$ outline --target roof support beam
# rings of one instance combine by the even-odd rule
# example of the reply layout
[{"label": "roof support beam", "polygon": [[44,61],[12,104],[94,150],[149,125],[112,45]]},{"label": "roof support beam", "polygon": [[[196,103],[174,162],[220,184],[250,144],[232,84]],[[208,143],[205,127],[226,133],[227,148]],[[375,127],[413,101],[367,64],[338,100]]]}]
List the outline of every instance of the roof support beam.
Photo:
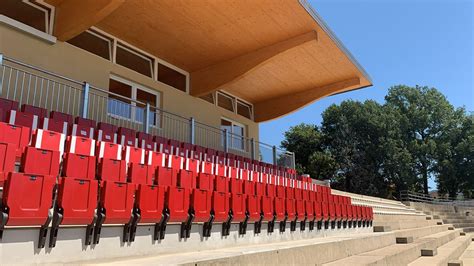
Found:
[{"label": "roof support beam", "polygon": [[69,40],[83,32],[99,22],[110,14],[126,1],[124,0],[70,0],[66,1],[53,1],[52,4],[57,4],[56,11],[54,34],[60,41],[65,41]]},{"label": "roof support beam", "polygon": [[215,91],[224,86],[241,78],[247,73],[260,66],[272,58],[286,51],[312,41],[317,41],[317,31],[311,31],[274,44],[261,48],[251,52],[213,65],[191,73],[191,95],[198,97]]},{"label": "roof support beam", "polygon": [[356,77],[344,80],[323,86],[281,96],[265,100],[254,104],[254,114],[256,122],[260,122],[274,119],[294,111],[321,98],[356,88],[360,86],[360,78]]}]

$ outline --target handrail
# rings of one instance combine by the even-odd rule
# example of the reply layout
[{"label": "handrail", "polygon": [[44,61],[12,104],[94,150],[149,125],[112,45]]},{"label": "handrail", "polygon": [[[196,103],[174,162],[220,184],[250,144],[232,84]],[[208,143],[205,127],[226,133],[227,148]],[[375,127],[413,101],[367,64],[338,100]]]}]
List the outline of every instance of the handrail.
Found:
[{"label": "handrail", "polygon": [[[4,83],[8,87],[6,98],[12,100],[34,105],[53,110],[52,105],[54,100],[57,110],[59,105],[62,109],[70,111],[65,111],[75,116],[81,116],[101,122],[113,123],[119,126],[123,126],[160,135],[173,136],[173,132],[179,136],[181,141],[186,141],[195,144],[195,130],[199,129],[200,136],[205,136],[204,143],[196,143],[206,147],[210,146],[221,150],[227,148],[234,153],[269,163],[294,168],[294,153],[266,143],[258,141],[248,137],[228,132],[220,128],[197,121],[190,117],[181,116],[152,105],[114,93],[84,81],[79,81],[20,61],[0,54],[0,66],[3,74],[0,78],[0,93]],[[19,89],[23,93],[25,80],[29,80],[26,89],[28,97],[24,99],[16,97],[17,82],[23,83]],[[29,91],[35,89],[33,94],[36,95],[37,78],[41,80],[41,93],[39,99],[29,99]],[[60,89],[63,97],[61,105],[59,99],[47,98],[59,93],[58,89],[54,90],[56,86]],[[8,68],[10,76],[3,80],[6,69]],[[28,86],[34,77],[34,88]],[[45,95],[43,95],[43,81],[48,82],[44,89]],[[28,71],[15,67],[16,65],[30,70]],[[11,87],[14,95],[8,95]],[[41,99],[49,100],[50,106]],[[16,77],[11,77],[12,72],[16,72]],[[68,109],[68,105],[73,105],[72,110]],[[110,101],[109,96],[113,96],[114,101]],[[152,114],[152,124],[147,124],[150,120]],[[4,60],[13,64],[4,64]],[[83,101],[78,97],[82,94]],[[76,89],[72,94],[70,89]],[[167,128],[161,128],[164,123]]]},{"label": "handrail", "polygon": [[463,200],[448,198],[434,198],[431,196],[427,194],[416,192],[405,190],[401,191],[400,192],[400,199],[403,203],[403,201],[408,202],[420,202],[434,204],[452,205],[463,206],[474,206],[474,200]]}]

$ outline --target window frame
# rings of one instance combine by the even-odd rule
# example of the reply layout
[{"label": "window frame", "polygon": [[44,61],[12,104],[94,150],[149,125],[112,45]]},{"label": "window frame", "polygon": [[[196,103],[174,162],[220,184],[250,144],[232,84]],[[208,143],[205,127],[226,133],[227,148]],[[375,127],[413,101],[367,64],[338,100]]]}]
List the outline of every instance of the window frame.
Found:
[{"label": "window frame", "polygon": [[[132,52],[138,53],[139,56],[144,56],[152,59],[152,79],[157,82],[161,85],[183,93],[189,94],[190,90],[190,74],[186,71],[157,57],[140,49],[135,46],[104,31],[93,26],[90,29],[101,35],[112,40],[112,53],[111,60],[107,60],[118,65],[116,62],[117,45],[121,44],[121,48],[127,48],[128,50],[132,49]],[[182,91],[167,84],[163,83],[158,80],[159,73],[158,68],[158,64],[164,65],[182,74],[186,77],[186,92]],[[132,71],[137,72],[132,69],[126,68]],[[140,73],[139,74],[144,76],[149,77]]]},{"label": "window frame", "polygon": [[[116,75],[110,75],[108,78],[127,85],[131,87],[131,101],[130,105],[131,107],[131,111],[130,118],[109,112],[107,107],[107,116],[117,119],[121,119],[126,120],[133,123],[143,123],[143,121],[138,121],[136,118],[136,108],[137,96],[137,90],[141,90],[156,96],[156,104],[155,108],[161,109],[161,105],[162,93],[161,91],[154,90],[140,84],[124,78],[120,77]],[[149,126],[157,128],[161,128],[161,122],[158,113],[155,118],[154,124],[150,124]],[[107,101],[109,98],[107,95]]]},{"label": "window frame", "polygon": [[[247,138],[247,126],[241,123],[234,120],[230,119],[226,117],[221,117],[221,120],[227,121],[227,122],[231,123],[231,128],[232,132],[230,132],[231,134],[229,137],[231,141],[227,140],[228,146],[228,148],[234,150],[244,152],[246,151],[246,146],[245,141]],[[234,130],[234,126],[238,126],[242,128],[243,130],[243,134],[241,137],[242,142],[242,146],[243,148],[238,147],[234,147],[234,143],[232,140],[232,136],[233,136],[237,135],[232,131]],[[222,132],[223,136],[223,140],[225,137],[224,132]],[[223,131],[222,126],[222,122],[220,126],[222,131]]]}]

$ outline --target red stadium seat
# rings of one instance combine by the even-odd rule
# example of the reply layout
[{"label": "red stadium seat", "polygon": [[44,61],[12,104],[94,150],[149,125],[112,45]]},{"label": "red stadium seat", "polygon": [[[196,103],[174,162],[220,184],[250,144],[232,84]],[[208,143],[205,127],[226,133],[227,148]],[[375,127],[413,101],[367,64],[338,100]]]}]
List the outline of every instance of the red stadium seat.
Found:
[{"label": "red stadium seat", "polygon": [[136,131],[128,128],[120,127],[119,126],[118,133],[118,137],[119,143],[123,146],[128,146],[137,147]]},{"label": "red stadium seat", "polygon": [[10,172],[13,172],[15,169],[15,161],[16,147],[14,144],[8,143],[0,142],[0,186],[3,186],[4,181]]},{"label": "red stadium seat", "polygon": [[53,195],[53,189],[56,182],[56,178],[50,175],[15,173],[10,173],[7,178],[5,183],[2,200],[2,217],[0,225],[0,239],[1,239],[5,225],[12,226],[41,226],[39,239],[38,248],[44,248],[48,226],[51,220],[48,210],[52,207]]},{"label": "red stadium seat", "polygon": [[71,133],[72,136],[78,136],[90,138],[93,138],[96,126],[96,121],[79,117],[75,117],[75,122],[72,126]]},{"label": "red stadium seat", "polygon": [[66,138],[64,134],[53,131],[44,130],[40,129],[38,129],[33,132],[32,142],[32,146],[33,146],[38,149],[48,150],[52,151],[56,151],[60,152],[60,155],[62,155],[64,151],[64,145]]},{"label": "red stadium seat", "polygon": [[167,154],[171,154],[171,148],[168,143],[170,141],[167,139],[162,137],[156,136],[155,137],[154,135],[153,140],[156,144],[157,148],[156,148],[158,152],[164,153]]},{"label": "red stadium seat", "polygon": [[73,123],[73,118],[71,115],[59,112],[52,111],[50,114],[49,118],[46,118],[42,119],[42,121],[41,128],[46,130],[53,131],[67,135],[69,131],[69,125],[70,127]]},{"label": "red stadium seat", "polygon": [[19,103],[18,102],[2,98],[0,98],[0,122],[3,122],[8,123],[9,121],[9,115],[8,117],[9,111],[13,110],[18,111],[19,107]]},{"label": "red stadium seat", "polygon": [[23,104],[21,108],[21,111],[27,113],[29,113],[35,115],[40,119],[47,117],[48,113],[47,109],[30,105],[26,104]]},{"label": "red stadium seat", "polygon": [[156,144],[153,140],[153,136],[149,134],[141,132],[138,132],[137,135],[138,147],[149,151],[156,151]]},{"label": "red stadium seat", "polygon": [[39,120],[38,116],[37,116],[33,114],[19,111],[11,110],[9,113],[9,124],[18,126],[27,127],[33,130],[34,130],[39,127],[38,126]]},{"label": "red stadium seat", "polygon": [[106,123],[100,122],[97,127],[97,131],[96,140],[99,141],[117,143],[117,134],[118,128],[117,126]]},{"label": "red stadium seat", "polygon": [[53,151],[49,150],[37,149],[33,147],[27,147],[23,156],[22,157],[22,163],[19,171],[30,174],[45,175],[51,175],[55,177],[59,174],[60,155],[60,151]]}]

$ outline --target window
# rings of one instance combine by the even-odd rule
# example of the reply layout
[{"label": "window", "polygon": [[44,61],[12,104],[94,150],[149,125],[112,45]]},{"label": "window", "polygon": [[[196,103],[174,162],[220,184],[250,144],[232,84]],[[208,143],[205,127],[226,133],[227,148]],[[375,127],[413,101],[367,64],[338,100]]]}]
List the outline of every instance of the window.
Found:
[{"label": "window", "polygon": [[50,8],[46,6],[35,1],[6,0],[1,0],[0,9],[0,14],[1,14],[41,31],[46,33],[50,33],[50,27],[52,19],[52,12]]},{"label": "window", "polygon": [[237,100],[237,113],[240,115],[245,117],[249,119],[252,119],[252,106],[248,104],[241,101]]},{"label": "window", "polygon": [[[237,150],[245,150],[245,129],[244,125],[235,122],[227,119],[221,119],[221,128],[223,131],[226,130],[228,134],[227,143],[229,148]],[[224,139],[225,137],[223,132],[223,134],[222,140],[224,143]]]},{"label": "window", "polygon": [[186,76],[181,73],[162,64],[158,64],[158,81],[162,82],[168,85],[184,92],[186,92]]},{"label": "window", "polygon": [[91,30],[87,30],[68,41],[67,42],[75,46],[90,52],[101,57],[105,59],[110,60],[112,56],[111,54],[112,48],[112,40]]},{"label": "window", "polygon": [[150,58],[137,52],[130,49],[122,45],[117,45],[116,52],[116,63],[123,66],[133,70],[149,77],[153,77],[153,60]]},{"label": "window", "polygon": [[214,104],[214,94],[212,93],[210,94],[209,94],[199,97],[202,99],[212,104]]},{"label": "window", "polygon": [[234,102],[232,97],[226,94],[219,92],[217,94],[217,102],[218,106],[219,106],[232,112],[234,112]]},{"label": "window", "polygon": [[[129,120],[139,123],[143,123],[145,115],[145,105],[147,102],[151,106],[159,108],[160,98],[160,93],[146,88],[132,82],[116,77],[112,77],[109,82],[108,109],[108,114],[112,116]],[[150,125],[154,126],[158,125],[158,118],[155,112],[151,110],[150,115]]]}]

